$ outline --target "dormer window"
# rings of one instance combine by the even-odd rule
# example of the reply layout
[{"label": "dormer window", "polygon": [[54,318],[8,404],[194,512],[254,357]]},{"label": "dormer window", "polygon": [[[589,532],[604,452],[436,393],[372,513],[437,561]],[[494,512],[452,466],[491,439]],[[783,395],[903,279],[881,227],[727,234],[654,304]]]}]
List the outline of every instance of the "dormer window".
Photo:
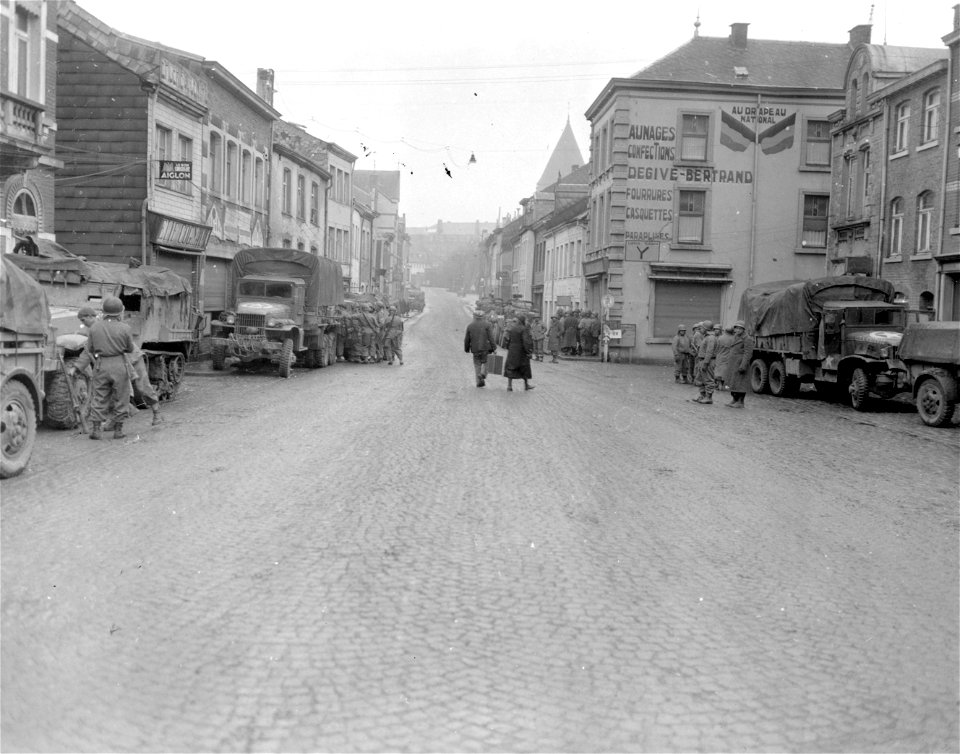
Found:
[{"label": "dormer window", "polygon": [[734,71],[736,78],[740,79],[744,79],[749,76],[749,72],[747,68],[742,66],[735,66]]}]

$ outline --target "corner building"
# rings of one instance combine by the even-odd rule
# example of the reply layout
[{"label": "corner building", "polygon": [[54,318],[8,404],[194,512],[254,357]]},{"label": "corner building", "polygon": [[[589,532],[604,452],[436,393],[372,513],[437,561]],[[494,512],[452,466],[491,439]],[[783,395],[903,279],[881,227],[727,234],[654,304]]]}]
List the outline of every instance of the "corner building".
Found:
[{"label": "corner building", "polygon": [[729,324],[735,320],[742,291],[752,284],[774,280],[818,277],[824,275],[830,186],[830,114],[843,105],[843,78],[854,45],[869,41],[870,26],[851,29],[849,43],[835,44],[748,39],[747,23],[734,23],[729,38],[695,36],[689,42],[632,77],[611,80],[585,114],[591,125],[590,238],[583,266],[588,302],[610,295],[614,303],[603,315],[625,338],[612,342],[621,360],[668,359],[677,324],[709,319]]}]

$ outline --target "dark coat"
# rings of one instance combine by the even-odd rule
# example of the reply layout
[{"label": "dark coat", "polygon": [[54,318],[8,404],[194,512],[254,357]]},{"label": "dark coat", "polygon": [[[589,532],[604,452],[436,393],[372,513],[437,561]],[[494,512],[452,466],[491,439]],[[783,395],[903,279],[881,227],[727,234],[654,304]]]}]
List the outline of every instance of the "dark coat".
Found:
[{"label": "dark coat", "polygon": [[496,344],[491,323],[481,318],[474,318],[466,329],[464,343],[464,352],[483,355],[492,352],[496,350]]},{"label": "dark coat", "polygon": [[552,353],[560,350],[561,346],[562,330],[562,326],[559,319],[552,320],[547,333],[547,351]]},{"label": "dark coat", "polygon": [[567,348],[575,348],[578,344],[578,330],[579,318],[571,314],[564,317],[563,324],[562,347]]},{"label": "dark coat", "polygon": [[504,376],[510,379],[532,379],[530,359],[533,352],[533,342],[529,331],[525,326],[517,324],[506,333],[504,340],[504,345],[508,351],[504,369]]},{"label": "dark coat", "polygon": [[731,392],[747,393],[750,389],[748,369],[751,362],[754,345],[754,340],[745,334],[735,335],[729,351],[725,379],[726,388]]},{"label": "dark coat", "polygon": [[723,332],[717,339],[715,370],[716,377],[726,380],[727,374],[731,367],[730,354],[730,348],[735,338],[732,333]]}]

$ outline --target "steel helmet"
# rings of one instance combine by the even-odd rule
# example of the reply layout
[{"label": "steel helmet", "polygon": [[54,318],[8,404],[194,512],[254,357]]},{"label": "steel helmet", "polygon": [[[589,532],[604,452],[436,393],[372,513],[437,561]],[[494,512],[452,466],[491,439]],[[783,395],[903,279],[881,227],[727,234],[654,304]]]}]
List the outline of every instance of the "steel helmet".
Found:
[{"label": "steel helmet", "polygon": [[102,310],[104,314],[111,315],[120,315],[124,310],[124,306],[120,299],[113,296],[104,298],[102,305]]}]

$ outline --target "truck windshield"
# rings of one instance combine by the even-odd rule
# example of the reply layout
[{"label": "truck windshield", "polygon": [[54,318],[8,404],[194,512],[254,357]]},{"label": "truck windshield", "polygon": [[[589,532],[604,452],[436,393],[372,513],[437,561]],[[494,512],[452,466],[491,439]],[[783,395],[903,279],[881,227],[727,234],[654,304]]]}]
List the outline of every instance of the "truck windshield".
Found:
[{"label": "truck windshield", "polygon": [[289,299],[293,297],[291,284],[286,283],[251,280],[244,280],[240,282],[239,291],[239,295],[244,296],[267,298],[276,298]]},{"label": "truck windshield", "polygon": [[869,309],[865,308],[856,310],[848,310],[845,318],[847,325],[878,325],[903,327],[905,324],[905,311],[901,309]]}]

